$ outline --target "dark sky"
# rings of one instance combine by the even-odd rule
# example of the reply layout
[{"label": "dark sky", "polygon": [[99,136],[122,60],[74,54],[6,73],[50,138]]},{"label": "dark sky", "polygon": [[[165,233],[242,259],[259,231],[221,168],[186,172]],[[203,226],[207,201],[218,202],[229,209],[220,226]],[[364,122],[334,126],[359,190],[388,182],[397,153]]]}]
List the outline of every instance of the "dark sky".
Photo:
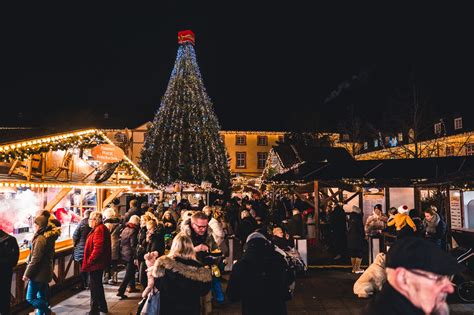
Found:
[{"label": "dark sky", "polygon": [[[176,56],[178,30],[190,28],[196,33],[196,53],[206,88],[212,100],[223,129],[272,130],[288,130],[296,127],[303,120],[329,128],[333,127],[349,103],[354,105],[358,114],[369,120],[379,120],[394,89],[407,83],[411,69],[415,69],[417,80],[429,96],[431,106],[440,112],[467,111],[472,107],[473,65],[472,32],[474,24],[467,8],[452,6],[434,7],[426,5],[384,8],[342,5],[332,7],[310,6],[294,1],[287,1],[280,5],[270,2],[256,5],[257,1],[241,1],[224,5],[219,1],[193,1],[149,7],[26,7],[4,10],[1,17],[0,102],[2,109],[2,125],[37,124],[44,126],[51,124],[86,124],[97,120],[106,112],[116,121],[131,127],[152,118],[164,93]],[[349,87],[328,104],[323,101],[346,80]],[[24,117],[17,119],[19,111]]]}]

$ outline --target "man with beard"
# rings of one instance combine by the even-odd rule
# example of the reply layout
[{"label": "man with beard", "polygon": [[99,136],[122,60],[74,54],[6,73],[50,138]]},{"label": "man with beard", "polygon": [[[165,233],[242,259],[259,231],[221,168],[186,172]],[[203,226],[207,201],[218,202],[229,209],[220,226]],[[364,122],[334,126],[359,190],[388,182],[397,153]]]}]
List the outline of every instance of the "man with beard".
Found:
[{"label": "man with beard", "polygon": [[382,314],[386,315],[397,314],[449,314],[449,309],[446,300],[447,295],[454,292],[453,284],[449,281],[449,276],[464,270],[464,266],[458,264],[455,258],[446,253],[433,243],[420,238],[408,237],[396,242],[389,250],[386,257],[386,264],[387,280],[382,289],[369,306],[368,314]]}]

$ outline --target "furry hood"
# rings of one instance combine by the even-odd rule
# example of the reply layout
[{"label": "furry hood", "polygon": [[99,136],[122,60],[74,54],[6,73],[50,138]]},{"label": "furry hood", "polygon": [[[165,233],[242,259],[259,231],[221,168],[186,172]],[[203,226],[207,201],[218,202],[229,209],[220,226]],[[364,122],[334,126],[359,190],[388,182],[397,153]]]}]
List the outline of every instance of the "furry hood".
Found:
[{"label": "furry hood", "polygon": [[410,211],[407,205],[402,205],[397,209],[398,211],[398,213],[402,214],[406,214]]},{"label": "furry hood", "polygon": [[195,281],[204,282],[212,282],[212,276],[211,271],[209,268],[193,266],[186,265],[167,256],[160,256],[156,261],[154,266],[153,275],[156,279],[164,276],[166,270],[178,273],[184,277]]}]

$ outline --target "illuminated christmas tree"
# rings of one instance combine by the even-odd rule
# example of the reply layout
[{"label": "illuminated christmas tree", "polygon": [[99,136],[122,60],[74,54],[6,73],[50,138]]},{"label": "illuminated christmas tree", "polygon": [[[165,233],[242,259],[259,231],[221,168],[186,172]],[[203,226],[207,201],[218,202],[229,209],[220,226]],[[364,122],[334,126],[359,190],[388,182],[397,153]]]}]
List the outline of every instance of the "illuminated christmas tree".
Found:
[{"label": "illuminated christmas tree", "polygon": [[144,146],[141,155],[141,166],[152,180],[160,184],[170,184],[177,181],[182,181],[199,184],[203,181],[211,182],[215,188],[227,189],[230,184],[230,175],[225,147],[219,134],[220,126],[217,118],[214,112],[212,103],[206,92],[197,62],[194,47],[195,38],[193,32],[188,30],[177,33],[179,46],[175,63],[167,88],[155,117],[145,136]]}]

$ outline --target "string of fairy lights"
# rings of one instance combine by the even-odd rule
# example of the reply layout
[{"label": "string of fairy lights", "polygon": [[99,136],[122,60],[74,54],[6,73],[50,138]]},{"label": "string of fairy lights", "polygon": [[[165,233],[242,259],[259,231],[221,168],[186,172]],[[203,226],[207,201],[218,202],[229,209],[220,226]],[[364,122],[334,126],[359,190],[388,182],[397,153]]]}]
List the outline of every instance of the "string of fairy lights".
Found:
[{"label": "string of fairy lights", "polygon": [[[73,148],[86,149],[102,144],[114,144],[102,131],[95,129],[83,130],[33,139],[7,144],[0,146],[0,162],[11,162],[15,160],[24,161],[37,154],[46,153],[51,151],[66,150]],[[154,184],[144,172],[140,169],[125,155],[119,166],[123,172],[130,174],[132,177],[139,178],[147,185],[155,186]],[[2,183],[4,186],[12,184],[17,187],[36,187],[36,185],[53,185],[53,184],[7,183],[9,182]],[[137,184],[141,181],[131,180],[121,180],[120,182],[126,184]],[[54,187],[72,187],[75,185],[65,184],[55,184]]]},{"label": "string of fairy lights", "polygon": [[177,54],[175,64],[170,77],[167,89],[152,123],[145,136],[140,165],[155,182],[165,186],[181,181],[187,184],[196,186],[203,181],[209,181],[217,188],[225,188],[229,186],[230,180],[229,166],[224,144],[219,134],[220,126],[217,118],[213,110],[212,102],[207,94],[197,62],[194,47],[191,42],[180,43]]}]

